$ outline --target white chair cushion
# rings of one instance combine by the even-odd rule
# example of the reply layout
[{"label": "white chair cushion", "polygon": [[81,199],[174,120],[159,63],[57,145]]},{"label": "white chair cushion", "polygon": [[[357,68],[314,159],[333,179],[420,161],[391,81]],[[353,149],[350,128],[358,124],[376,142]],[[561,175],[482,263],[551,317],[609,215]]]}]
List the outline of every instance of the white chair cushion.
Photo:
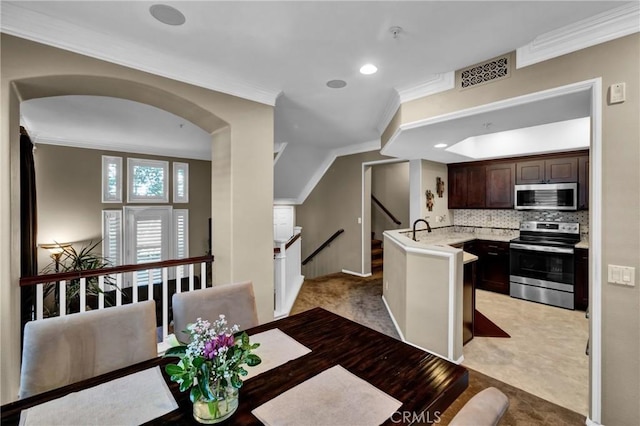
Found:
[{"label": "white chair cushion", "polygon": [[25,325],[21,374],[20,399],[125,367],[157,356],[155,306],[155,301],[146,301],[140,303],[108,308],[29,322]]},{"label": "white chair cushion", "polygon": [[174,332],[179,341],[186,343],[189,341],[189,335],[184,332],[188,324],[195,322],[198,317],[212,322],[222,314],[226,316],[229,326],[236,324],[243,330],[258,325],[258,320],[253,287],[250,281],[220,285],[209,288],[183,293],[177,293],[173,295],[172,304],[174,324]]},{"label": "white chair cushion", "polygon": [[470,399],[462,408],[450,422],[449,426],[496,426],[506,411],[509,405],[509,401],[505,394],[492,386],[483,390]]}]

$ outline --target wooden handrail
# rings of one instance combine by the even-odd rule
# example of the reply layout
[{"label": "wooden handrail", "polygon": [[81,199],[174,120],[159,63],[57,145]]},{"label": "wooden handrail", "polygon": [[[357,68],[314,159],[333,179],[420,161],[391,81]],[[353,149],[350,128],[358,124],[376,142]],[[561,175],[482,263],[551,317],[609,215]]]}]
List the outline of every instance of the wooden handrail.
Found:
[{"label": "wooden handrail", "polygon": [[303,261],[302,260],[302,265],[305,265],[310,261],[319,253],[325,248],[336,238],[345,231],[343,230],[345,229],[340,229],[337,231],[330,237],[317,249]]},{"label": "wooden handrail", "polygon": [[52,274],[41,275],[25,277],[20,277],[20,286],[27,286],[58,281],[77,279],[128,272],[153,269],[157,269],[165,267],[178,266],[206,262],[214,262],[214,256],[208,255],[204,256],[147,263],[124,265],[99,269],[74,271]]},{"label": "wooden handrail", "polygon": [[398,220],[381,202],[372,194],[371,193],[371,198],[396,225],[401,225],[401,221]]},{"label": "wooden handrail", "polygon": [[[286,251],[295,241],[301,237],[301,234],[299,233],[294,235],[286,242],[285,249]],[[274,250],[274,255],[280,253],[280,247],[275,247]]]},{"label": "wooden handrail", "polygon": [[299,233],[297,234],[296,234],[291,238],[289,240],[286,244],[285,246],[285,250],[289,248],[290,246],[294,244],[296,240],[300,238],[301,234]]}]

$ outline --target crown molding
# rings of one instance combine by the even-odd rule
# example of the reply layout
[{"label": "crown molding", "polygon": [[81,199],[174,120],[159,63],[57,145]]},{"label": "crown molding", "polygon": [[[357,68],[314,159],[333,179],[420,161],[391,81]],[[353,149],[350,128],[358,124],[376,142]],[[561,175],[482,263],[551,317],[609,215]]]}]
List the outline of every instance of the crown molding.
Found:
[{"label": "crown molding", "polygon": [[441,92],[455,88],[455,71],[449,71],[449,72],[437,74],[432,76],[427,80],[420,84],[411,88],[398,90],[399,97],[400,99],[400,104]]},{"label": "crown molding", "polygon": [[393,118],[401,104],[400,96],[396,90],[394,90],[391,96],[388,100],[378,120],[377,129],[380,135],[384,132]]},{"label": "crown molding", "polygon": [[117,143],[101,141],[79,140],[75,140],[44,136],[34,135],[33,140],[35,145],[41,144],[98,150],[115,151],[120,152],[164,156],[169,157],[189,159],[211,161],[211,153],[199,151],[186,151],[182,149],[164,148],[153,147],[141,145],[135,145],[127,143]]},{"label": "crown molding", "polygon": [[204,65],[177,59],[173,57],[118,38],[111,34],[102,33],[80,25],[62,20],[28,8],[28,2],[18,3],[2,2],[2,19],[0,23],[0,31],[12,35],[65,50],[124,66],[230,95],[273,106],[281,92],[252,85],[229,76],[221,75],[217,70],[203,67]]},{"label": "crown molding", "polygon": [[381,148],[381,143],[380,139],[376,139],[369,141],[334,149],[330,153],[336,157],[337,157],[378,150]]},{"label": "crown molding", "polygon": [[516,50],[516,68],[521,68],[595,45],[628,35],[640,31],[640,3],[634,2],[601,13],[556,30],[539,35],[530,43]]},{"label": "crown molding", "polygon": [[274,147],[274,153],[276,153],[276,155],[274,159],[274,167],[282,155],[285,149],[288,144],[287,142],[281,142]]}]

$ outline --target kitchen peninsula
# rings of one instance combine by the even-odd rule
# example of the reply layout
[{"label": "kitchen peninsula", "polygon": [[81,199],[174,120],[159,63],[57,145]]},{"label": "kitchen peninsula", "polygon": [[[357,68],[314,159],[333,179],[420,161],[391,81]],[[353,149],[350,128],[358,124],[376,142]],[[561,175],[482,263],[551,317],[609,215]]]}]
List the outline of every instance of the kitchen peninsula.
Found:
[{"label": "kitchen peninsula", "polygon": [[469,306],[465,301],[464,280],[464,264],[477,261],[477,257],[456,247],[479,238],[484,240],[506,242],[518,235],[516,230],[493,230],[485,235],[469,232],[454,232],[453,228],[435,229],[431,234],[426,231],[416,231],[416,241],[412,240],[412,230],[390,230],[384,232],[385,256],[383,278],[383,299],[398,331],[403,340],[454,362],[462,363],[464,309],[470,310],[472,316],[473,305]]}]

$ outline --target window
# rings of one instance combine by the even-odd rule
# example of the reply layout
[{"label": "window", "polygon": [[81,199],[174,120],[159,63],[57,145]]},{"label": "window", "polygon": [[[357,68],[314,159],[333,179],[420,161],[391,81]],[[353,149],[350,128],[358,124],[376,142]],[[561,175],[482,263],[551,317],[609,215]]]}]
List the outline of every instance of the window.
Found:
[{"label": "window", "polygon": [[122,157],[102,156],[102,203],[122,203]]},{"label": "window", "polygon": [[128,191],[127,198],[128,202],[168,202],[168,161],[163,161],[128,158]]},{"label": "window", "polygon": [[[189,257],[188,248],[188,210],[184,209],[173,210],[171,206],[124,206],[124,237],[118,237],[122,228],[121,212],[105,210],[103,214],[103,248],[105,255],[113,253],[119,255],[124,247],[125,264],[138,264],[162,261],[174,258],[185,258]],[[138,285],[161,282],[162,278],[161,269],[136,271]],[[181,273],[182,277],[186,276],[186,268],[182,266]],[[130,286],[133,278],[129,277],[125,286]]]},{"label": "window", "polygon": [[[184,209],[177,209],[173,211],[173,224],[174,246],[174,258],[179,259],[189,258],[188,250],[189,244],[188,236],[189,234],[188,223],[188,210]],[[177,268],[179,270],[181,278],[187,276],[187,267],[184,265]]]},{"label": "window", "polygon": [[173,162],[173,203],[188,203],[189,199],[189,163],[183,163]]},{"label": "window", "polygon": [[114,266],[121,265],[122,263],[122,210],[102,210],[102,225],[103,233],[102,252],[104,257]]}]

